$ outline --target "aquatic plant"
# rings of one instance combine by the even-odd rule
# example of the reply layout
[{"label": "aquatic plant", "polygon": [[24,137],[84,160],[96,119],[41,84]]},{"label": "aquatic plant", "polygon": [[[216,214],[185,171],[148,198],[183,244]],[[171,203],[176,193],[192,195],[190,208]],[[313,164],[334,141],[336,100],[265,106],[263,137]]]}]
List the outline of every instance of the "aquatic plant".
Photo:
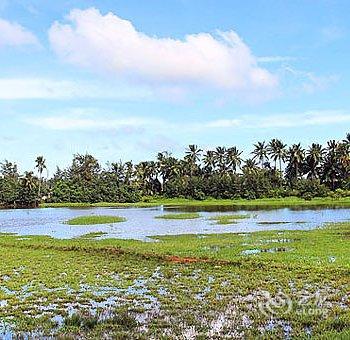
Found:
[{"label": "aquatic plant", "polygon": [[199,213],[177,213],[173,214],[166,214],[158,216],[154,217],[156,218],[159,219],[170,219],[179,220],[192,219],[196,219],[201,217]]},{"label": "aquatic plant", "polygon": [[81,216],[73,218],[67,221],[66,220],[66,224],[71,225],[90,225],[103,224],[107,224],[118,223],[126,221],[125,217],[113,216],[92,215],[88,215],[90,216]]}]

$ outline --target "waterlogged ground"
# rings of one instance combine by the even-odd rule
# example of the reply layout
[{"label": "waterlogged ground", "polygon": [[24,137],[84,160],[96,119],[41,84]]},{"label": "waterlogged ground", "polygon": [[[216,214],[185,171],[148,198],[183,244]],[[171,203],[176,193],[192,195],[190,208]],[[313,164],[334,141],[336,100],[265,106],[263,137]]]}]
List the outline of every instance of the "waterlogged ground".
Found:
[{"label": "waterlogged ground", "polygon": [[350,223],[340,223],[313,230],[287,230],[232,234],[164,236],[157,238],[158,242],[143,242],[131,240],[94,239],[95,234],[86,235],[80,239],[62,240],[41,236],[0,235],[1,260],[0,265],[0,338],[15,336],[26,337],[65,336],[69,338],[157,339],[162,338],[194,339],[217,338],[325,338],[350,338],[350,332],[350,273]]},{"label": "waterlogged ground", "polygon": [[[55,208],[24,210],[0,210],[0,232],[7,233],[16,233],[20,235],[47,235],[57,238],[71,238],[94,232],[103,232],[105,237],[128,239],[148,240],[148,236],[202,233],[205,234],[235,232],[246,232],[282,229],[287,230],[307,230],[332,222],[342,222],[350,220],[350,209],[342,208],[313,208],[309,207],[305,209],[285,208],[267,210],[249,209],[240,209],[229,206],[195,207],[164,208],[161,206],[152,208],[87,208],[83,209]],[[119,216],[125,218],[125,222],[112,224],[81,226],[68,226],[63,223],[73,218],[87,215],[96,215]],[[179,219],[167,219],[155,218],[164,214],[187,212],[188,210],[199,213],[199,218],[183,220]],[[218,214],[235,214],[249,217],[242,219],[236,219],[231,223],[218,224],[213,221]]]}]

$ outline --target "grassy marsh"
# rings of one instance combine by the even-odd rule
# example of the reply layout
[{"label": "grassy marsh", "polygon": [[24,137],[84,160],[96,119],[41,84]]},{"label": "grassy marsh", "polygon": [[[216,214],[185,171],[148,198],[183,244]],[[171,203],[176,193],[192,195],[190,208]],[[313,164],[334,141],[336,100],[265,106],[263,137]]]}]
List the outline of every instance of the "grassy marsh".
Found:
[{"label": "grassy marsh", "polygon": [[154,217],[157,219],[162,219],[179,220],[196,219],[201,217],[199,213],[176,213],[172,214],[167,214],[161,215]]},{"label": "grassy marsh", "polygon": [[67,221],[66,220],[66,224],[71,225],[88,225],[105,224],[118,223],[126,221],[127,220],[123,217],[115,216],[92,215],[88,215],[90,216],[81,216],[73,218]]},{"label": "grassy marsh", "polygon": [[[316,338],[348,338],[350,327],[349,296],[350,286],[349,274],[350,266],[350,223],[343,223],[308,231],[269,231],[253,233],[165,236],[155,238],[160,242],[144,243],[139,241],[110,239],[84,239],[60,240],[42,236],[29,236],[20,240],[16,235],[0,234],[0,246],[3,250],[0,265],[0,325],[0,335],[6,325],[7,334],[42,337],[51,335],[64,337],[99,338],[106,334],[115,338],[188,338],[192,337],[211,338],[215,337],[280,339],[286,337],[307,338],[311,335]],[[280,299],[282,293],[286,299],[287,305],[277,308],[268,304],[267,296],[274,301]],[[272,251],[279,248],[288,239],[288,251]],[[262,250],[258,252],[248,252],[255,249]]]},{"label": "grassy marsh", "polygon": [[218,215],[210,217],[209,220],[214,221],[215,224],[222,225],[232,224],[237,223],[237,220],[248,218],[251,216],[249,215],[243,215],[232,214],[228,215]]}]

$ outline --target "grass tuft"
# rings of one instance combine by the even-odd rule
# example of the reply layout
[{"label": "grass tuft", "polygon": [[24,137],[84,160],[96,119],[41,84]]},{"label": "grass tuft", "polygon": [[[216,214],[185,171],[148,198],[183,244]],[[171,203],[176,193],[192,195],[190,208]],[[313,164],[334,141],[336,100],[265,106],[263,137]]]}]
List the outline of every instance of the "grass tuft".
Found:
[{"label": "grass tuft", "polygon": [[104,224],[117,223],[126,221],[125,217],[113,216],[93,215],[95,216],[81,216],[71,219],[66,222],[66,224],[71,225],[89,225]]},{"label": "grass tuft", "polygon": [[237,223],[237,220],[242,219],[248,218],[251,216],[249,215],[217,215],[209,218],[208,220],[215,221],[215,224],[224,225],[232,224]]},{"label": "grass tuft", "polygon": [[176,214],[168,214],[157,216],[154,218],[161,219],[168,219],[179,220],[192,219],[196,219],[201,217],[199,213],[178,213]]}]

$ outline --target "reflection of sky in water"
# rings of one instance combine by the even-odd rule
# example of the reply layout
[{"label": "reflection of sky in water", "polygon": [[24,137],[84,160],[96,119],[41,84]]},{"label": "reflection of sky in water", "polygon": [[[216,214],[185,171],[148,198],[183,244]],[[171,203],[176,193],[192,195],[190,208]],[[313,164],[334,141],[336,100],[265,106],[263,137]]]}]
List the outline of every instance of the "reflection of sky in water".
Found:
[{"label": "reflection of sky in water", "polygon": [[[159,208],[127,208],[123,209],[105,208],[72,209],[66,208],[54,208],[22,210],[0,210],[0,233],[17,233],[21,235],[48,235],[58,238],[70,238],[93,232],[99,231],[108,233],[107,237],[140,239],[145,240],[147,236],[161,235],[221,233],[234,232],[248,232],[266,230],[274,230],[311,229],[329,222],[340,222],[350,220],[350,209],[343,208],[335,209],[328,208],[306,209],[299,210],[286,208],[270,210],[234,210],[228,207],[197,208],[196,210],[200,212],[201,218],[190,220],[175,220],[155,219],[156,216],[169,212],[176,212],[186,210],[186,208],[176,208],[166,209]],[[80,215],[115,215],[127,218],[126,222],[108,225],[72,226],[62,224],[67,220]],[[235,214],[249,214],[250,218],[239,220],[234,225],[217,225],[207,219],[211,216],[230,213]]]}]

